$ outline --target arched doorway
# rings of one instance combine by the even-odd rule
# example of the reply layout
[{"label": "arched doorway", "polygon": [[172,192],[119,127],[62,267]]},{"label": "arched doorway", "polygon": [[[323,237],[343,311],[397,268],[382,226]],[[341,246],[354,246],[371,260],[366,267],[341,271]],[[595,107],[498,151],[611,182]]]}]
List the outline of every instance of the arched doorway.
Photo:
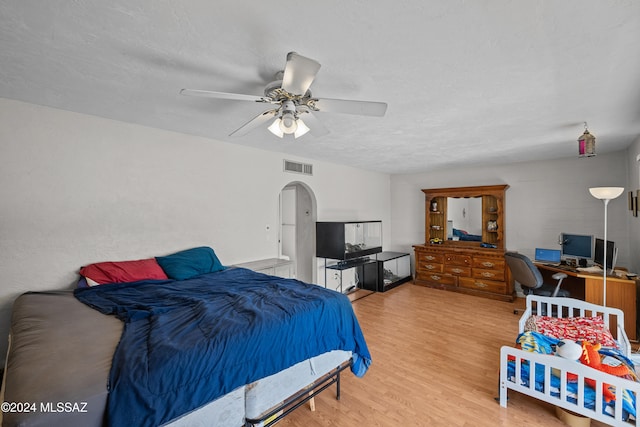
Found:
[{"label": "arched doorway", "polygon": [[307,184],[295,181],[288,184],[282,189],[279,198],[280,211],[279,216],[279,255],[289,257],[293,262],[295,269],[295,277],[300,280],[311,283],[316,283],[316,270],[314,265],[315,255],[315,239],[316,203],[315,195]]}]

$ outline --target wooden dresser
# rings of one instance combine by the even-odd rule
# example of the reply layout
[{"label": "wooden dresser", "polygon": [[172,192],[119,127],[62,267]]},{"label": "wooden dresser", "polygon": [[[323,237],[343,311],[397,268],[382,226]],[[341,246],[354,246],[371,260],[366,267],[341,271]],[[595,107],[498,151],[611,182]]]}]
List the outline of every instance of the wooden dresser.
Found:
[{"label": "wooden dresser", "polygon": [[[414,284],[432,287],[512,302],[515,297],[513,282],[504,258],[505,249],[504,214],[504,197],[507,185],[444,188],[422,190],[425,194],[425,244],[413,245],[415,252],[415,265]],[[453,207],[455,199],[469,199],[478,198],[481,212],[474,212],[482,228],[477,241],[456,240],[454,230],[454,212],[449,212]],[[474,209],[469,209],[470,215]]]},{"label": "wooden dresser", "polygon": [[504,257],[504,251],[494,249],[488,250],[477,248],[451,247],[443,245],[415,245],[415,271],[414,284],[434,287],[508,301],[512,301],[515,296],[513,285]]}]

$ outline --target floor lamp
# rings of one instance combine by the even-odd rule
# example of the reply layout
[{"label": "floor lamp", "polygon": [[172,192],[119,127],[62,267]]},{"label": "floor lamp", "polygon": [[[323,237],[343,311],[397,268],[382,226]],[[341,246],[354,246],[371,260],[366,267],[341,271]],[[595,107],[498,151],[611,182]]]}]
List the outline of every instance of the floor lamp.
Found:
[{"label": "floor lamp", "polygon": [[603,253],[604,251],[603,264],[603,305],[606,306],[607,284],[607,209],[609,201],[620,196],[625,189],[621,187],[594,187],[588,189],[592,196],[603,201],[604,203],[604,246]]}]

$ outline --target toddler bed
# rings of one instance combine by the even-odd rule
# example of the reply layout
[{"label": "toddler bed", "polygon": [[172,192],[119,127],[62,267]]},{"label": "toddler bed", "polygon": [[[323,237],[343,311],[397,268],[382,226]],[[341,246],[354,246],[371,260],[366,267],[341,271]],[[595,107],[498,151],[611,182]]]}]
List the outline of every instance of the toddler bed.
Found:
[{"label": "toddler bed", "polygon": [[[143,271],[144,280],[112,283],[90,269],[80,270],[94,286],[71,291],[31,292],[19,296],[13,307],[10,342],[2,391],[2,400],[15,406],[3,408],[2,426],[186,426],[232,427],[269,425],[311,396],[337,382],[339,398],[339,378],[342,371],[349,368],[358,376],[363,376],[370,363],[370,356],[348,298],[341,294],[313,285],[238,268],[223,268],[210,248],[195,248],[198,257],[207,259],[205,267],[191,265],[193,252],[185,251],[166,259],[157,258],[167,275],[153,262],[145,261],[155,272]],[[191,269],[183,276],[174,268],[176,259],[184,265],[185,252]],[[128,267],[125,262],[116,266],[116,276]]]},{"label": "toddler bed", "polygon": [[[637,381],[632,363],[629,359],[631,352],[630,344],[624,330],[624,315],[621,310],[592,304],[569,298],[556,298],[527,295],[526,309],[519,322],[519,337],[524,348],[502,346],[500,354],[500,405],[506,408],[508,390],[514,390],[572,412],[612,425],[637,426],[637,420],[640,385]],[[544,341],[555,343],[558,338],[566,338],[583,343],[583,358],[585,349],[600,349],[600,354],[590,353],[593,366],[598,366],[602,357],[609,363],[628,373],[625,377],[614,375],[592,367],[575,360],[571,360],[552,354],[545,354],[544,349],[537,348],[540,343],[544,348]],[[544,314],[544,322],[538,323],[538,329],[548,335],[539,334],[532,322],[537,314]],[[541,338],[538,342],[526,341],[532,336]],[[589,343],[596,340],[594,347]]]}]

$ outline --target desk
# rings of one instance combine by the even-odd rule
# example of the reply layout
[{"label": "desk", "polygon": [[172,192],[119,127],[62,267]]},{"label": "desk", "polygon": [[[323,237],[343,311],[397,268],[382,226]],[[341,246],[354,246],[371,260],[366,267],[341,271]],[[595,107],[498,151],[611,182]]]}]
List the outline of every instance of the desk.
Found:
[{"label": "desk", "polygon": [[[583,300],[587,302],[602,305],[603,303],[603,278],[602,273],[596,274],[588,273],[577,270],[566,270],[538,263],[535,263],[538,268],[545,279],[546,283],[552,284],[557,282],[549,277],[557,272],[566,273],[568,277],[562,282],[562,288],[566,289],[571,293],[571,297]],[[636,340],[636,281],[612,276],[607,276],[607,306],[621,309],[624,313],[625,322],[624,327],[628,337],[631,340]]]}]

